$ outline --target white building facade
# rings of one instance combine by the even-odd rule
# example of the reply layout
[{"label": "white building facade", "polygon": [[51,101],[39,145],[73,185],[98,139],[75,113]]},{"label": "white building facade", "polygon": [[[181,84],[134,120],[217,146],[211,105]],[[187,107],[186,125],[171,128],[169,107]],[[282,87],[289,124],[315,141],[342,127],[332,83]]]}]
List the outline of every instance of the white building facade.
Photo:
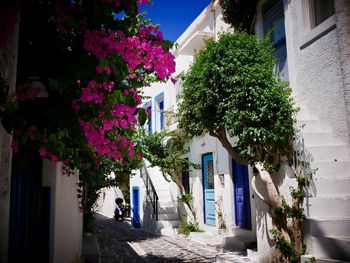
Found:
[{"label": "white building facade", "polygon": [[[277,65],[285,80],[289,81],[295,101],[300,110],[298,117],[298,125],[305,125],[302,132],[305,149],[312,168],[318,169],[311,185],[307,191],[308,195],[305,201],[305,212],[306,216],[305,237],[308,255],[303,259],[314,256],[320,262],[337,262],[350,261],[350,121],[350,2],[343,0],[294,0],[258,1],[255,27],[257,36],[261,37],[272,29]],[[201,169],[191,171],[187,182],[189,190],[194,196],[193,201],[200,227],[206,230],[208,243],[220,243],[215,234],[220,233],[228,247],[238,244],[228,237],[239,236],[245,241],[257,240],[257,253],[256,258],[258,262],[272,262],[271,255],[273,243],[270,233],[271,221],[267,207],[252,190],[251,183],[252,174],[250,168],[235,164],[218,140],[208,135],[192,139],[189,144],[190,150],[188,157],[192,162],[201,165]],[[217,38],[219,32],[230,27],[222,21],[221,9],[217,1],[213,1],[197,18],[177,40],[178,46],[174,51],[176,66],[176,77],[187,71],[194,59],[195,53],[203,47],[205,39],[210,37]],[[175,85],[169,82],[162,84],[158,83],[144,89],[145,95],[150,97],[143,106],[152,108],[152,121],[147,129],[151,131],[160,131],[163,127],[172,131],[177,129],[176,121],[173,116],[177,109],[178,96],[181,92],[181,79]],[[178,193],[174,184],[163,181],[156,168],[148,168],[148,172],[161,204],[165,199],[168,206],[177,211],[177,216],[171,217],[172,225],[176,227],[183,211],[178,209],[176,200]],[[143,225],[143,219],[147,213],[146,204],[150,204],[144,182],[138,174],[131,179],[131,204],[133,205],[133,194],[138,196],[140,226],[147,229],[147,224]],[[295,180],[283,175],[279,191],[282,195],[288,195],[288,187]],[[220,230],[225,222],[226,230]]]}]

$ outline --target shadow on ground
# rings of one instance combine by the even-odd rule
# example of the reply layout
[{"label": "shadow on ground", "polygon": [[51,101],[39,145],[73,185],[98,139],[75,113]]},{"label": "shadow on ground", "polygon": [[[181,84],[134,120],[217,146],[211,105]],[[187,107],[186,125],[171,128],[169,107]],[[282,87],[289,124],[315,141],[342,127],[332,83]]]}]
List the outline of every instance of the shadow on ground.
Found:
[{"label": "shadow on ground", "polygon": [[[201,258],[188,260],[183,258],[171,256],[148,254],[141,256],[137,253],[135,251],[130,245],[134,242],[138,242],[146,240],[153,240],[160,237],[138,229],[132,228],[128,222],[118,222],[113,219],[100,215],[96,215],[96,229],[95,234],[98,240],[100,253],[101,263],[114,262],[128,263],[149,262],[155,263],[162,262],[184,263],[185,262],[194,262],[198,263],[203,262],[210,262]],[[182,255],[185,255],[186,251],[184,251]]]}]

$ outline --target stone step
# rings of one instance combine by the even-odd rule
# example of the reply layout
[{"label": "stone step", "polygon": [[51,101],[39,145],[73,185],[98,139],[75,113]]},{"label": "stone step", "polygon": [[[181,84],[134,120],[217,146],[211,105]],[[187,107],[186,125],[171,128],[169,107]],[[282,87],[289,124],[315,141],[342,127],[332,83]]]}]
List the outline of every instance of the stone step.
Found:
[{"label": "stone step", "polygon": [[329,236],[338,237],[346,236],[350,237],[350,218],[333,219],[327,218],[307,218],[306,221],[309,227],[310,235],[314,237],[325,237]]},{"label": "stone step", "polygon": [[305,145],[306,147],[310,145],[331,145],[333,142],[333,136],[331,132],[318,132],[312,131],[314,132],[303,132],[302,135],[304,139]]},{"label": "stone step", "polygon": [[161,220],[157,221],[157,223],[158,224],[163,227],[165,228],[166,227],[178,228],[180,225],[180,220]]},{"label": "stone step", "polygon": [[350,196],[317,196],[315,197],[308,198],[308,206],[305,210],[308,211],[308,217],[317,218],[350,218]]},{"label": "stone step", "polygon": [[317,145],[309,146],[307,148],[308,153],[312,154],[311,155],[311,160],[314,161],[348,161],[349,159],[349,151],[346,145],[340,144],[336,145],[321,146]]},{"label": "stone step", "polygon": [[172,198],[168,189],[164,190],[160,190],[156,189],[157,195],[159,199],[162,203],[167,202],[172,202]]},{"label": "stone step", "polygon": [[332,161],[315,162],[311,162],[311,167],[313,168],[317,168],[318,170],[316,171],[315,178],[318,177],[348,177],[350,174],[350,161],[336,161],[332,160]]},{"label": "stone step", "polygon": [[249,263],[255,263],[256,261],[244,255],[243,252],[229,252],[227,253],[221,253],[216,255],[215,263],[238,263],[244,262]]},{"label": "stone step", "polygon": [[318,132],[323,130],[321,124],[321,123],[319,119],[298,119],[297,121],[297,125],[298,129],[300,127],[302,133],[309,132]]},{"label": "stone step", "polygon": [[325,258],[339,260],[345,260],[350,261],[350,238],[328,237],[311,237],[312,243],[312,254],[316,255],[319,258]]},{"label": "stone step", "polygon": [[173,210],[175,209],[177,212],[178,208],[177,202],[171,201],[158,201],[158,206],[161,212],[162,211]]},{"label": "stone step", "polygon": [[339,260],[331,259],[316,257],[313,255],[303,255],[301,258],[301,263],[306,263],[310,262],[311,259],[314,258],[316,263],[350,263],[350,261]]},{"label": "stone step", "polygon": [[256,242],[256,239],[251,231],[247,231],[240,234],[231,234],[233,235],[205,232],[191,232],[189,236],[190,240],[199,243],[213,247],[216,247],[217,250],[226,251],[235,251],[233,252],[241,251],[245,251],[251,244]]},{"label": "stone step", "polygon": [[158,234],[159,234],[163,236],[173,236],[178,233],[176,232],[178,231],[177,229],[180,225],[180,221],[178,220],[168,220],[170,221],[160,220],[162,221],[157,221],[157,227],[159,231]]},{"label": "stone step", "polygon": [[298,107],[300,108],[300,109],[297,114],[297,120],[303,120],[312,119],[310,115],[310,113],[307,107],[303,106]]},{"label": "stone step", "polygon": [[163,221],[172,221],[179,220],[179,214],[177,213],[159,213],[158,216],[158,220]]},{"label": "stone step", "polygon": [[324,178],[315,176],[315,177],[313,181],[313,185],[311,182],[310,187],[311,192],[312,194],[317,196],[324,195],[335,195],[337,196],[342,195],[346,196],[346,195],[350,196],[350,176],[348,177],[340,177]]}]

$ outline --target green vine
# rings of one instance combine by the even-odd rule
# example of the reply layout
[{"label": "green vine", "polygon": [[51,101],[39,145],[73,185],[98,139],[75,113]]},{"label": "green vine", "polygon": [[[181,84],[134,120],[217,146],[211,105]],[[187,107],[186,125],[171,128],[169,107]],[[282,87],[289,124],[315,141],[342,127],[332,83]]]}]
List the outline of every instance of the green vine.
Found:
[{"label": "green vine", "polygon": [[[289,188],[292,199],[292,205],[289,205],[286,200],[282,197],[282,207],[275,209],[276,221],[277,221],[276,226],[270,231],[276,243],[276,246],[280,253],[278,254],[278,262],[282,262],[299,263],[300,261],[301,255],[305,254],[306,248],[302,238],[301,227],[305,217],[303,206],[303,202],[306,194],[305,189],[309,184],[317,170],[318,169],[311,169],[309,161],[300,161],[294,172],[296,177],[297,185],[298,186]],[[289,241],[286,237],[278,226],[284,224],[288,219],[292,219],[292,226],[287,229],[289,233]],[[299,157],[303,155],[303,153],[297,153]]]},{"label": "green vine", "polygon": [[228,0],[219,0],[220,5],[223,11],[223,18],[226,23],[231,24],[235,28],[249,33],[254,34],[254,25],[256,14],[256,8],[257,0],[234,0],[236,1]]}]

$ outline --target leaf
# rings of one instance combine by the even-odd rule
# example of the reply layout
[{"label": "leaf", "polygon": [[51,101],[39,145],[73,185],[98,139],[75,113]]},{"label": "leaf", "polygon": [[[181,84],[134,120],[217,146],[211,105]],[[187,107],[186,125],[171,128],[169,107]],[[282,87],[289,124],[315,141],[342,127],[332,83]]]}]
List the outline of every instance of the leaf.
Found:
[{"label": "leaf", "polygon": [[108,60],[103,58],[101,58],[99,62],[99,64],[103,71],[105,69],[108,64]]},{"label": "leaf", "polygon": [[139,125],[141,126],[145,125],[146,122],[148,118],[148,115],[145,109],[143,108],[139,108],[138,111],[138,115]]}]

